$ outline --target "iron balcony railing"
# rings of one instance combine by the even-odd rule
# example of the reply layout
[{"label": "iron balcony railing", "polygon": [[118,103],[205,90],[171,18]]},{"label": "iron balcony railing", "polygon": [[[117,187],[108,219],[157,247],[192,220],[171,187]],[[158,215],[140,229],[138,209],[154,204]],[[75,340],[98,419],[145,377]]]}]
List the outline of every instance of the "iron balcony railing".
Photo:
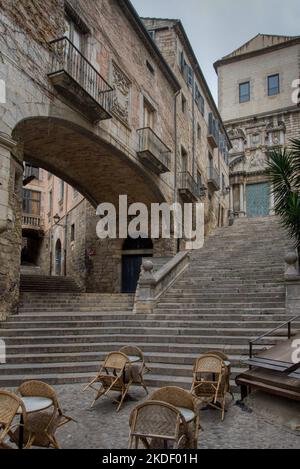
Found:
[{"label": "iron balcony railing", "polygon": [[209,167],[208,174],[208,184],[212,186],[214,190],[220,190],[220,175],[218,171],[215,167]]},{"label": "iron balcony railing", "polygon": [[138,154],[143,158],[147,158],[148,162],[152,164],[153,168],[157,170],[157,172],[162,173],[170,171],[171,159],[171,150],[158,136],[150,127],[146,127],[137,130],[138,135],[139,139],[139,147]]},{"label": "iron balcony railing", "polygon": [[102,116],[99,120],[112,117],[110,113],[112,108],[114,90],[106,81],[73,43],[67,38],[67,37],[63,37],[50,42],[53,54],[52,55],[52,67],[48,77],[54,77],[62,74],[66,74],[75,82],[91,97],[95,104],[98,104],[103,109]]},{"label": "iron balcony railing", "polygon": [[187,171],[180,173],[179,191],[183,192],[191,194],[194,199],[199,199],[205,196],[206,192],[206,188],[203,185],[196,182],[192,175],[188,172]]}]

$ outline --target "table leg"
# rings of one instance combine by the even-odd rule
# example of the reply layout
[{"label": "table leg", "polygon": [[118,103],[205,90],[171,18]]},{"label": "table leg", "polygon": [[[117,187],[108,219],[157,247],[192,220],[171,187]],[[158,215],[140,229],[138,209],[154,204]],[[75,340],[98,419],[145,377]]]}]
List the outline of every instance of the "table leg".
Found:
[{"label": "table leg", "polygon": [[21,414],[20,419],[19,436],[18,446],[21,451],[23,449],[24,441],[24,423],[23,414]]}]

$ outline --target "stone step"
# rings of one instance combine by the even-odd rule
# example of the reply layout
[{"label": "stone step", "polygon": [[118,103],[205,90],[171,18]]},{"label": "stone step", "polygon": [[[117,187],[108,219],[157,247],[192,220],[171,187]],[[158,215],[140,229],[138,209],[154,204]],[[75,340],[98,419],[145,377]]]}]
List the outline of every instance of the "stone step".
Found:
[{"label": "stone step", "polygon": [[[131,342],[142,349],[145,354],[150,353],[167,353],[171,356],[174,354],[201,354],[213,350],[218,350],[230,355],[243,355],[248,357],[249,353],[249,346],[248,342],[240,344],[231,343],[223,344],[213,341],[199,344],[177,343],[170,344],[143,342],[144,336],[141,341],[136,340]],[[8,355],[16,355],[18,356],[32,354],[47,354],[50,358],[51,354],[65,353],[63,354],[94,352],[104,352],[108,353],[115,350],[119,350],[123,345],[128,345],[128,342],[124,340],[123,342],[113,341],[114,342],[92,343],[62,344],[63,343],[53,344],[41,344],[7,345],[6,350]],[[259,352],[269,347],[265,345],[255,345],[253,350]]]},{"label": "stone step", "polygon": [[[154,333],[145,335],[142,331],[135,334],[130,331],[118,334],[116,332],[113,336],[104,334],[83,334],[83,330],[81,334],[57,335],[25,336],[9,336],[5,338],[6,346],[12,346],[21,345],[25,347],[31,344],[45,347],[56,343],[58,347],[66,344],[72,346],[79,344],[102,344],[109,342],[113,339],[115,343],[120,343],[129,344],[144,341],[145,343],[180,344],[205,344],[209,343],[214,344],[244,344],[255,338],[261,334],[254,331],[242,330],[234,335],[233,331],[219,330],[210,330],[201,333],[196,335],[182,334],[175,335]],[[262,343],[265,344],[273,343],[281,340],[280,335],[266,337]],[[283,338],[286,339],[286,333],[282,332]]]},{"label": "stone step", "polygon": [[[204,319],[200,318],[197,320],[184,319],[180,318],[176,320],[167,318],[154,320],[152,319],[127,319],[124,321],[119,319],[113,320],[112,319],[99,321],[95,320],[87,321],[83,319],[79,321],[59,321],[46,321],[42,322],[30,321],[6,322],[0,325],[1,337],[3,338],[8,335],[17,334],[24,335],[30,332],[34,335],[46,330],[51,332],[60,330],[62,334],[69,331],[88,330],[99,330],[104,329],[106,333],[111,328],[134,328],[132,329],[142,328],[149,331],[153,328],[160,328],[164,327],[169,329],[176,328],[181,331],[187,328],[201,330],[199,329],[213,328],[231,329],[238,328],[249,329],[253,328],[270,330],[283,323],[286,318],[282,318],[275,321],[272,316],[272,320],[257,320],[247,319],[240,315],[239,318],[228,320],[221,315],[221,320],[216,320],[213,314],[211,320]],[[293,325],[295,329],[300,329],[300,321],[294,321]]]}]

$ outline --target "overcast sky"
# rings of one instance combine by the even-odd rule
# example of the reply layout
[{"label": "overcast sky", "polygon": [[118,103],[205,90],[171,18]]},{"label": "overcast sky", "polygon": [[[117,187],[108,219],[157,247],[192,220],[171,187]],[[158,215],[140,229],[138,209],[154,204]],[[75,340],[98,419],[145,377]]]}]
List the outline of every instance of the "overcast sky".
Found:
[{"label": "overcast sky", "polygon": [[181,19],[212,92],[217,102],[217,78],[212,64],[218,59],[242,45],[258,33],[288,35],[300,35],[300,0],[294,0],[161,0],[131,0],[140,16],[171,18]]}]

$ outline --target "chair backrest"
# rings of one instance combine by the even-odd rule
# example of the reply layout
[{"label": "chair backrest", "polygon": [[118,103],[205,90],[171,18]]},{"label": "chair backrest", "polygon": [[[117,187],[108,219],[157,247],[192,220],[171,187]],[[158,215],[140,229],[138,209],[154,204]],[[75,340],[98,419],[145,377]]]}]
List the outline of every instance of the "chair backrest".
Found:
[{"label": "chair backrest", "polygon": [[162,402],[149,400],[135,408],[130,418],[131,426],[131,436],[150,438],[154,438],[177,441],[179,437],[179,433],[180,425],[182,421],[182,417],[179,411],[172,405]]},{"label": "chair backrest", "polygon": [[129,363],[129,359],[128,358],[124,353],[120,352],[110,352],[106,357],[102,367],[103,368],[107,370],[114,370],[117,374],[121,373],[124,369],[127,363]]},{"label": "chair backrest", "polygon": [[141,349],[136,346],[130,345],[126,345],[121,348],[120,351],[121,352],[128,356],[136,356],[140,357],[141,361],[144,361],[144,355]]},{"label": "chair backrest", "polygon": [[22,411],[25,423],[26,414],[24,406],[20,398],[16,395],[12,393],[5,391],[0,391],[0,443],[6,435],[20,407]]},{"label": "chair backrest", "polygon": [[211,354],[205,354],[196,360],[196,362],[194,366],[194,373],[196,374],[207,373],[212,373],[216,375],[220,375],[222,372],[224,364],[223,360],[219,357],[215,355]]},{"label": "chair backrest", "polygon": [[32,380],[24,382],[20,385],[17,391],[23,397],[41,397],[48,398],[52,400],[54,404],[57,402],[57,398],[56,393],[53,387],[44,382],[36,380]]},{"label": "chair backrest", "polygon": [[220,351],[210,351],[204,354],[205,355],[214,355],[219,357],[220,358],[224,361],[229,361],[229,360],[228,356],[224,353]]},{"label": "chair backrest", "polygon": [[183,407],[195,411],[195,402],[193,396],[188,392],[178,387],[172,386],[167,386],[169,387],[164,387],[154,391],[150,396],[150,400],[157,401],[161,401],[170,404],[176,407]]}]

